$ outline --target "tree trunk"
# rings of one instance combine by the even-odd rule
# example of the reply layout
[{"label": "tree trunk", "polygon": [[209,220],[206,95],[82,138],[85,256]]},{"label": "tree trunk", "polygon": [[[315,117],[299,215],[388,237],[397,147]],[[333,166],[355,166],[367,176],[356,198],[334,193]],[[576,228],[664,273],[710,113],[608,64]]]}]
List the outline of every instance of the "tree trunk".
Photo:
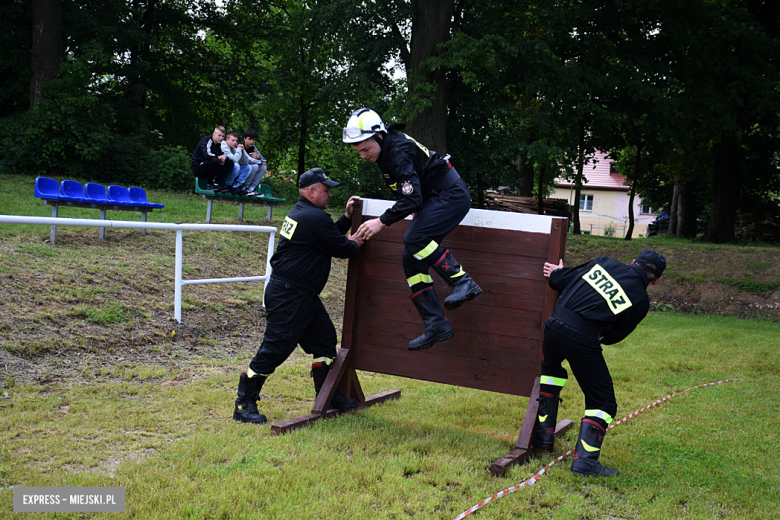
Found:
[{"label": "tree trunk", "polygon": [[[447,104],[445,71],[441,69],[430,71],[422,64],[431,57],[440,55],[443,50],[439,45],[449,40],[452,16],[454,12],[454,0],[413,0],[414,14],[412,24],[409,61],[406,72],[410,97],[415,106],[421,104],[425,107],[407,123],[407,133],[429,149],[437,151],[442,156],[446,154]],[[425,99],[425,84],[432,84],[436,87],[432,99]]]},{"label": "tree trunk", "polygon": [[693,239],[697,236],[696,186],[695,181],[679,184],[678,199],[678,221],[675,236],[682,238]]},{"label": "tree trunk", "polygon": [[56,77],[60,65],[63,60],[63,25],[61,0],[30,0],[30,4],[32,16],[32,40],[31,63],[30,100],[30,108],[34,108],[37,104],[45,85]]},{"label": "tree trunk", "polygon": [[715,157],[713,175],[713,208],[709,226],[703,238],[705,242],[726,243],[735,241],[735,233],[736,215],[739,202],[741,173],[736,160],[738,149],[736,137],[726,137],[718,146]]},{"label": "tree trunk", "polygon": [[[531,197],[532,195],[534,183],[534,169],[531,163],[524,158],[522,154],[516,154],[515,164],[517,168],[520,182],[519,185],[519,191],[518,195],[526,197]],[[542,185],[540,183],[540,191]]]},{"label": "tree trunk", "polygon": [[577,235],[581,234],[581,229],[579,209],[579,205],[583,180],[583,172],[585,159],[584,154],[584,124],[581,123],[579,129],[577,157],[577,172],[575,178],[575,199],[573,202],[573,219],[574,223],[573,234]]},{"label": "tree trunk", "polygon": [[538,215],[544,215],[543,202],[543,192],[545,167],[542,165],[539,170],[538,194],[537,198],[538,198],[537,206],[538,204]]},{"label": "tree trunk", "polygon": [[679,197],[680,183],[675,183],[673,190],[673,196],[671,205],[669,211],[670,221],[668,231],[669,236],[677,236],[677,232],[679,219]]},{"label": "tree trunk", "polygon": [[307,105],[302,96],[300,102],[301,107],[300,114],[300,128],[299,137],[298,160],[298,170],[296,178],[296,182],[300,177],[300,176],[305,170],[306,146],[308,138],[308,110]]},{"label": "tree trunk", "polygon": [[641,153],[645,142],[641,142],[637,147],[633,179],[631,186],[629,198],[628,209],[629,226],[624,239],[630,241],[632,238],[635,217],[634,212],[634,202],[637,186],[640,182],[641,176]]}]

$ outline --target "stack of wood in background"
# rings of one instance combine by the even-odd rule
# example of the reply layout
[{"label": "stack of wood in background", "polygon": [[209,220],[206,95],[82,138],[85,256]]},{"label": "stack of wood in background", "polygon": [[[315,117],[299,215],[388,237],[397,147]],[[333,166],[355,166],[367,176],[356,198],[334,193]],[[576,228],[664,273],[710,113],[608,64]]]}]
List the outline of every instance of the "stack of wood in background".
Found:
[{"label": "stack of wood in background", "polygon": [[[486,209],[524,213],[538,214],[538,202],[535,198],[505,195],[493,193],[489,193],[485,195],[485,205]],[[566,199],[543,199],[542,203],[543,209],[545,215],[560,216],[572,219],[572,211]]]}]

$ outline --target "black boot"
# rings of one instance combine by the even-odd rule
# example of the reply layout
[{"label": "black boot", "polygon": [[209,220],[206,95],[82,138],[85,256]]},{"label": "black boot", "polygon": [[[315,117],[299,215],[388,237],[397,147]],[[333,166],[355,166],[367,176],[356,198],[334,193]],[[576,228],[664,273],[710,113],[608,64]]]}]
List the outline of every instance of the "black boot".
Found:
[{"label": "black boot", "polygon": [[605,467],[600,464],[599,458],[604,436],[607,429],[596,421],[584,417],[581,422],[581,426],[573,460],[571,467],[572,473],[585,476],[615,476],[620,475],[618,470]]},{"label": "black boot", "polygon": [[[316,362],[312,364],[311,376],[312,376],[314,383],[315,392],[318,397],[320,391],[332,366],[322,362]],[[356,399],[346,397],[337,389],[328,407],[342,410],[353,409],[358,407],[361,403]]]},{"label": "black boot", "polygon": [[466,302],[474,299],[482,292],[481,288],[474,282],[448,250],[447,249],[444,253],[432,267],[453,290],[452,294],[444,299],[444,307],[449,310],[456,309]]},{"label": "black boot", "polygon": [[558,395],[540,391],[538,401],[539,401],[538,422],[534,434],[533,441],[533,445],[538,448],[545,450],[552,451],[554,444],[554,435],[557,422],[558,405],[561,400]]},{"label": "black boot", "polygon": [[256,402],[259,398],[260,391],[267,377],[257,375],[251,379],[243,371],[240,376],[233,416],[234,420],[257,424],[263,424],[267,422],[267,417],[259,413]]},{"label": "black boot", "polygon": [[408,343],[408,350],[421,350],[433,346],[435,342],[445,341],[454,335],[454,331],[445,317],[433,286],[430,286],[410,296],[410,297],[423,321],[425,329],[422,335]]}]

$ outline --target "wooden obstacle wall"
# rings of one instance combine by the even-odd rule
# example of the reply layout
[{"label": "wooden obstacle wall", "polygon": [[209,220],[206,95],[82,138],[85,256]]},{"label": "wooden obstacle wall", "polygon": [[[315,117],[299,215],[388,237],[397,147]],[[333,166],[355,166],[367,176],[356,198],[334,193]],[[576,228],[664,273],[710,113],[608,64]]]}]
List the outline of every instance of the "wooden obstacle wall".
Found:
[{"label": "wooden obstacle wall", "polygon": [[[542,325],[553,309],[555,297],[542,273],[544,261],[557,262],[564,254],[568,219],[563,218],[490,211],[474,209],[443,242],[442,247],[450,249],[455,257],[484,291],[480,296],[453,311],[444,311],[455,332],[454,338],[422,351],[409,351],[406,344],[423,332],[422,322],[409,298],[410,292],[402,267],[403,235],[410,222],[406,220],[384,229],[364,245],[359,256],[350,260],[344,318],[342,348],[354,348],[352,366],[357,369],[515,395],[530,396],[534,379],[540,373]],[[368,199],[363,201],[361,216],[355,219],[354,230],[365,220],[380,215],[391,202]],[[441,302],[452,291],[435,272],[430,270]]]},{"label": "wooden obstacle wall", "polygon": [[[556,263],[565,256],[567,218],[472,209],[460,225],[446,237],[441,247],[449,250],[484,291],[480,296],[455,310],[444,312],[456,333],[453,338],[422,351],[409,351],[406,345],[424,331],[422,321],[409,298],[410,292],[402,266],[403,236],[411,221],[407,219],[384,229],[361,248],[360,255],[349,262],[341,347],[336,363],[315,403],[312,414],[273,425],[272,431],[282,433],[340,412],[326,409],[336,388],[368,405],[399,397],[400,391],[391,391],[366,398],[363,394],[355,370],[363,370],[531,398],[515,450],[492,465],[491,472],[501,474],[511,465],[522,461],[535,451],[531,446],[531,437],[536,418],[543,324],[552,312],[557,297],[543,276],[543,262]],[[377,217],[392,205],[391,201],[365,199],[354,205],[353,232],[366,220]],[[441,303],[452,290],[431,270],[437,293]],[[560,434],[571,426],[571,420],[557,425]]]}]

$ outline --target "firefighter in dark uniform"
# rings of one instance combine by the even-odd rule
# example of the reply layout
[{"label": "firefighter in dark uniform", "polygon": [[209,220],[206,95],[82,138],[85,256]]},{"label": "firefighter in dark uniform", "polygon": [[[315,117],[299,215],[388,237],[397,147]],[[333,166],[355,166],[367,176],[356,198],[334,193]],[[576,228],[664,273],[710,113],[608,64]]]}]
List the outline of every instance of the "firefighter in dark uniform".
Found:
[{"label": "firefighter in dark uniform", "polygon": [[619,475],[618,471],[600,465],[599,458],[603,438],[617,411],[612,379],[602,353],[601,344],[611,345],[619,342],[629,335],[644,318],[649,310],[647,287],[658,283],[666,266],[664,257],[652,250],[645,250],[629,265],[608,257],[601,257],[576,267],[564,268],[562,260],[559,265],[544,263],[544,276],[549,278],[549,286],[560,293],[559,298],[552,314],[545,324],[543,343],[544,358],[541,365],[539,420],[534,435],[533,446],[552,451],[558,410],[559,395],[567,380],[567,372],[560,363],[566,358],[585,396],[585,413],[582,420],[571,470],[575,475]]},{"label": "firefighter in dark uniform", "polygon": [[415,216],[404,236],[403,268],[412,293],[410,297],[423,321],[425,327],[423,334],[409,343],[409,350],[423,350],[452,337],[454,333],[441,307],[429,271],[431,267],[454,290],[444,301],[444,307],[451,311],[480,294],[481,290],[448,250],[441,247],[443,239],[460,224],[472,205],[467,186],[449,162],[407,135],[387,129],[377,113],[368,109],[360,109],[353,113],[343,131],[343,141],[352,145],[362,158],[378,164],[383,179],[397,199],[396,203],[378,218],[365,221],[356,233],[367,241],[383,229],[411,215]]},{"label": "firefighter in dark uniform", "polygon": [[[336,356],[337,335],[333,324],[319,297],[327,281],[331,267],[331,257],[346,258],[356,256],[363,241],[360,237],[343,235],[350,229],[353,204],[360,197],[350,197],[345,212],[335,223],[325,211],[332,193],[331,189],[339,184],[327,177],[321,168],[314,168],[303,173],[299,180],[300,198],[283,223],[277,248],[271,260],[272,272],[265,294],[267,318],[264,338],[247,371],[241,372],[233,418],[238,421],[262,424],[268,419],[258,412],[256,401],[267,377],[290,356],[298,344],[314,357],[311,374],[318,395]],[[359,406],[358,400],[347,398],[337,391],[330,404],[332,408],[349,409]]]}]

